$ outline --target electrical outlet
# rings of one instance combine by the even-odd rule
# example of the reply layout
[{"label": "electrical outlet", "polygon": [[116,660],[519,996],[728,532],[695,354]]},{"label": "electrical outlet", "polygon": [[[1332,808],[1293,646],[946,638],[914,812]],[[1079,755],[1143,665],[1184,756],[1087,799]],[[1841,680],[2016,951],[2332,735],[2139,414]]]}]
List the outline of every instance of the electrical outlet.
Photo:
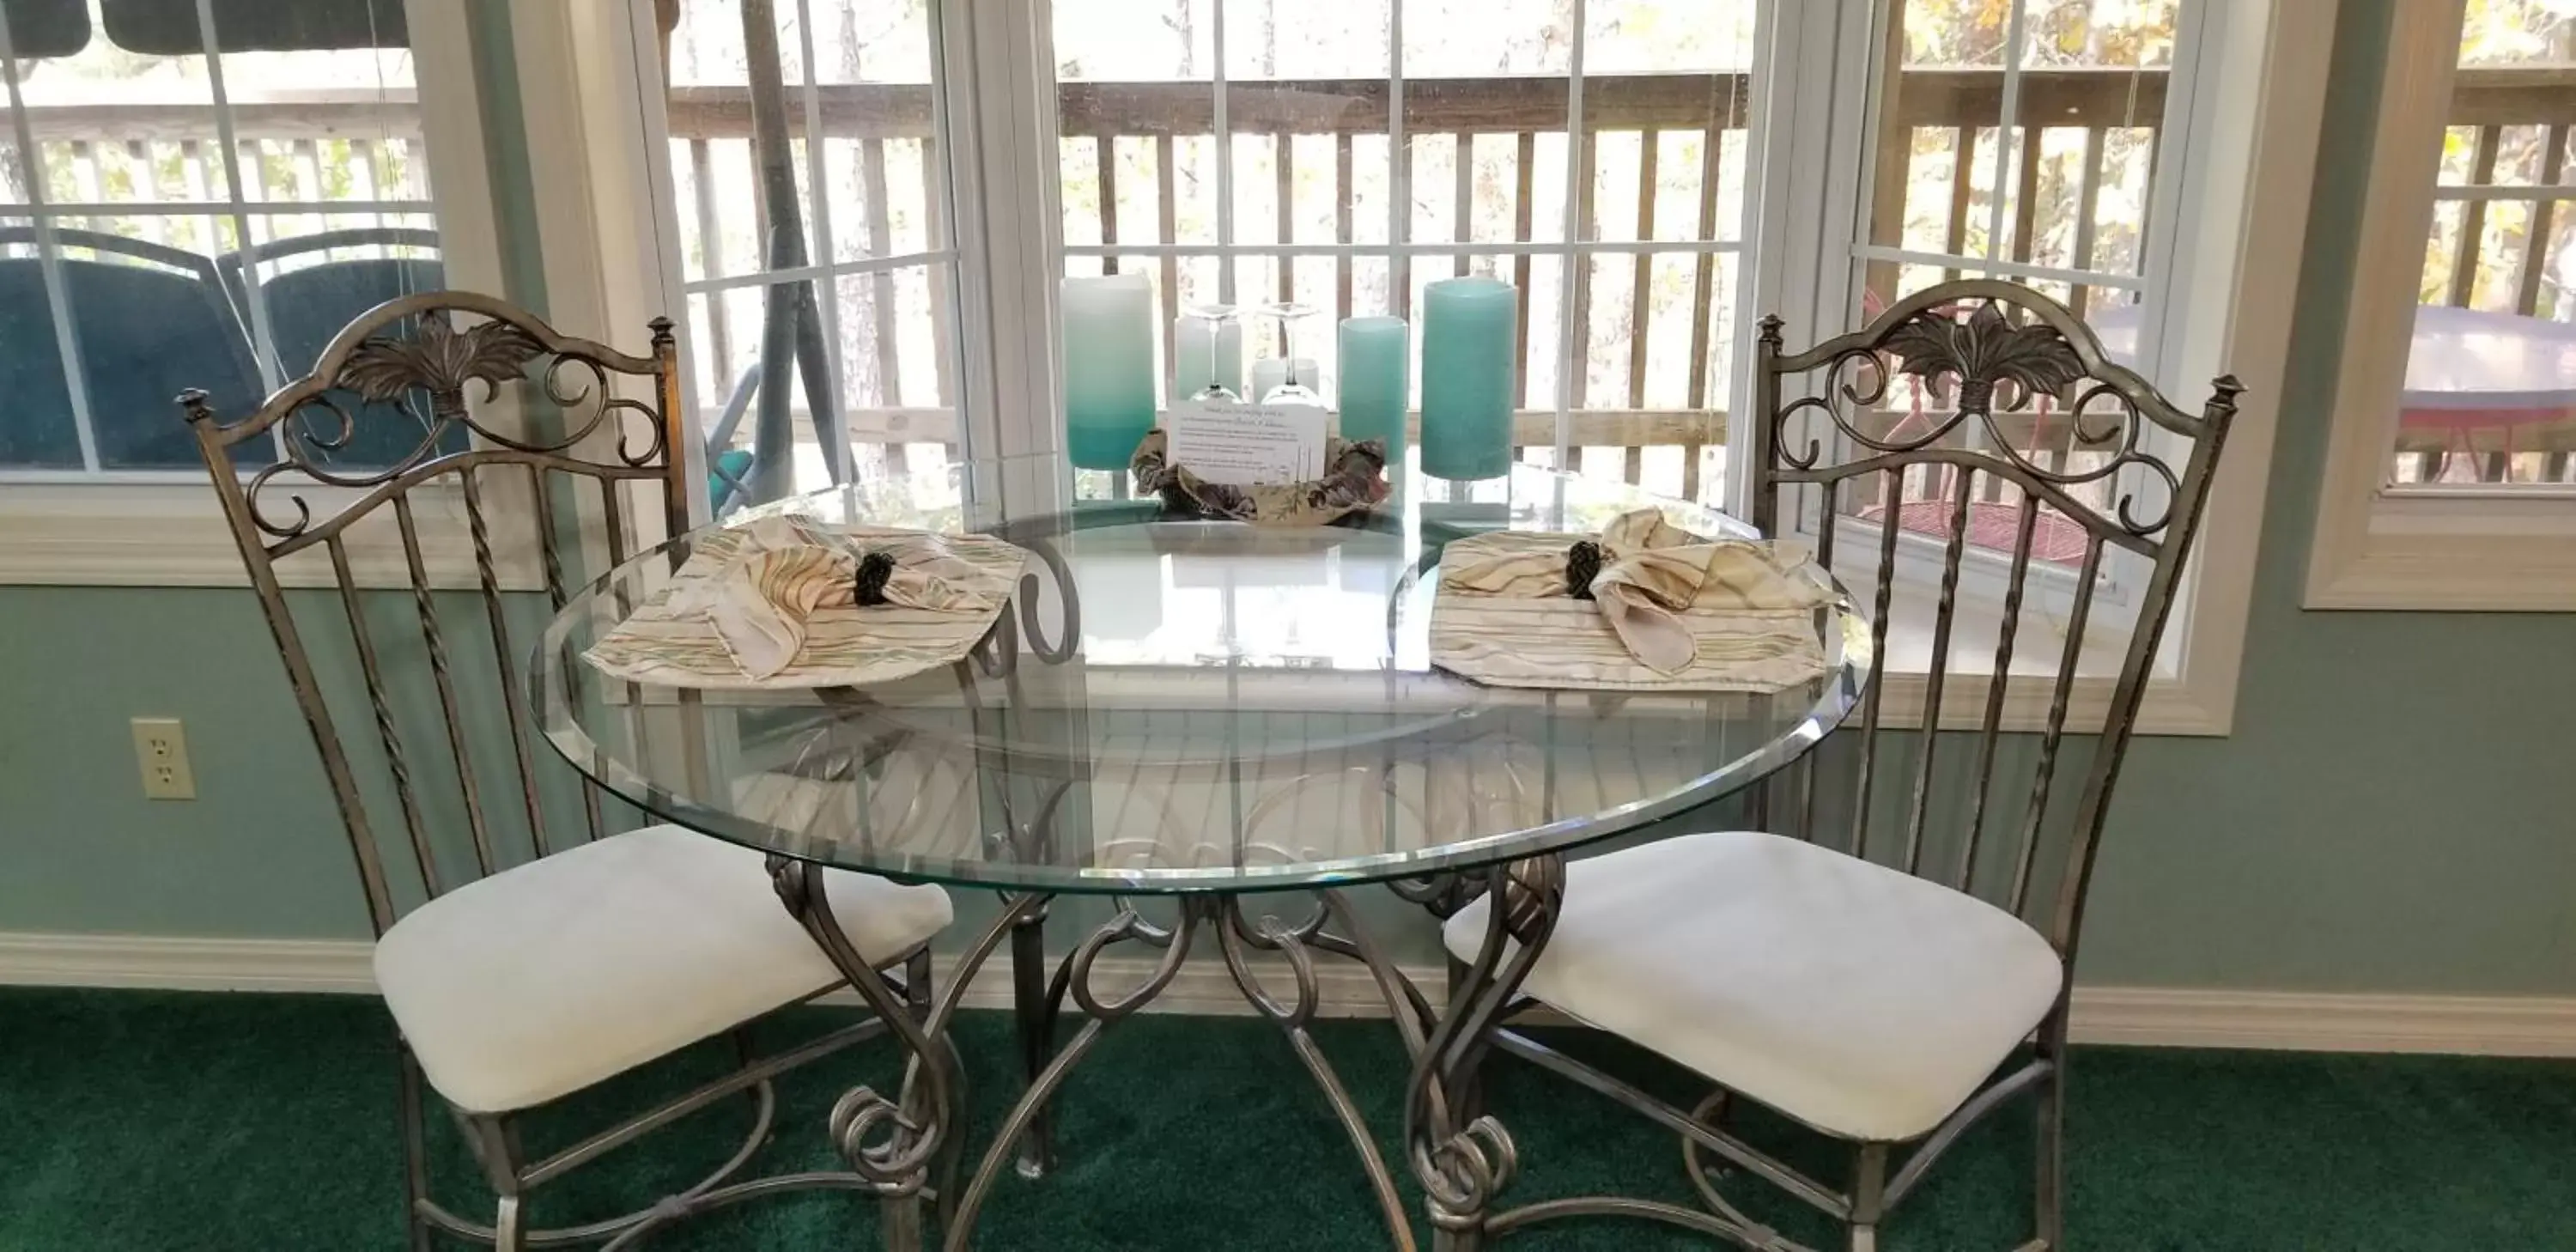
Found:
[{"label": "electrical outlet", "polygon": [[148,799],[169,800],[193,800],[195,796],[193,774],[187,753],[182,723],[177,718],[134,718],[131,723],[144,794]]}]

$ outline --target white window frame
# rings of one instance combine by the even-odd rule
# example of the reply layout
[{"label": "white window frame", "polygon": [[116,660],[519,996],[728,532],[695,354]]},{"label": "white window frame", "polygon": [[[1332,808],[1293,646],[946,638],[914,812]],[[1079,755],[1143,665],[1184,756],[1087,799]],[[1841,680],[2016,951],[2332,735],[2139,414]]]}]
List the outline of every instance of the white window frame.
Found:
[{"label": "white window frame", "polygon": [[[249,578],[211,487],[184,471],[18,476],[0,487],[0,585],[246,586]],[[496,292],[502,288],[502,266],[476,74],[464,5],[450,0],[406,0],[406,14],[442,264],[453,287]],[[423,533],[424,562],[438,585],[474,586],[474,566],[463,528],[432,525]],[[404,557],[396,537],[352,535],[352,568],[363,583],[387,585],[408,583]],[[288,585],[327,585],[330,574],[313,562],[287,562],[277,572]]]},{"label": "white window frame", "polygon": [[2576,488],[2530,484],[2501,488],[2385,487],[2432,214],[2461,32],[2463,0],[2424,0],[2394,6],[2351,294],[2305,587],[2305,606],[2315,609],[2576,611]]}]

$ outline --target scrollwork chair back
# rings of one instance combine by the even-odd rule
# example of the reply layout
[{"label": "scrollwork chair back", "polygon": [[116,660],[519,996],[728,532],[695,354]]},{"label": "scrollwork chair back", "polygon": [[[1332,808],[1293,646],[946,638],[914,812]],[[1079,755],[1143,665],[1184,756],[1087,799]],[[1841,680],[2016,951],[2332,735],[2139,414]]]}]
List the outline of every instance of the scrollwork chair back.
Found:
[{"label": "scrollwork chair back", "polygon": [[[559,609],[568,596],[567,566],[587,554],[621,562],[641,544],[634,515],[655,510],[669,535],[687,528],[688,497],[681,474],[679,378],[671,322],[655,318],[649,356],[558,333],[527,311],[483,294],[438,290],[389,301],[359,316],[325,346],[310,375],[284,386],[250,415],[226,423],[200,390],[179,397],[283,661],[356,858],[374,931],[382,935],[410,903],[550,850],[576,804],[590,839],[606,833],[596,792],[576,782],[578,801],[566,792],[570,770],[541,772],[520,669],[545,603]],[[352,443],[366,420],[399,421],[418,432],[418,444],[390,465],[347,467],[329,454]],[[499,709],[457,661],[479,654],[499,681]],[[527,424],[506,426],[491,415],[514,396]],[[356,680],[324,684],[319,657],[337,680],[352,659]],[[472,437],[461,452],[450,433],[461,426]]]},{"label": "scrollwork chair back", "polygon": [[[2105,814],[2241,386],[2222,376],[2198,415],[2170,403],[2144,377],[2114,360],[2069,309],[2028,287],[1990,279],[1936,285],[1896,303],[1863,328],[1792,354],[1784,349],[1779,318],[1764,318],[1758,340],[1750,461],[1752,521],[1767,534],[1809,531],[1821,562],[1846,574],[1865,568],[1874,656],[1887,660],[1891,627],[1930,634],[1922,718],[1903,743],[1881,740],[1887,675],[1870,687],[1858,726],[1770,786],[1758,800],[1781,832],[1829,844],[1978,895],[2026,917],[2070,957]],[[2113,552],[2135,613],[2110,686],[2080,680],[2078,661]],[[2002,586],[2001,613],[1978,631],[1991,669],[1961,672],[1961,581],[1969,567]],[[2098,731],[2074,809],[2061,813],[2050,805],[2067,735]],[[2065,597],[2062,639],[2023,645],[2023,612],[2034,581]],[[1974,738],[1934,732],[1944,700],[1980,728]],[[2007,544],[1970,552],[1979,514],[2011,523],[1985,532]],[[2036,560],[2044,531],[2074,560]],[[2036,432],[2057,431],[2065,443],[2046,452],[2030,451]],[[1920,412],[1889,402],[1904,389],[1927,401]],[[1837,548],[1857,532],[1875,556]],[[1996,776],[2008,766],[2027,781],[2001,788]]]}]

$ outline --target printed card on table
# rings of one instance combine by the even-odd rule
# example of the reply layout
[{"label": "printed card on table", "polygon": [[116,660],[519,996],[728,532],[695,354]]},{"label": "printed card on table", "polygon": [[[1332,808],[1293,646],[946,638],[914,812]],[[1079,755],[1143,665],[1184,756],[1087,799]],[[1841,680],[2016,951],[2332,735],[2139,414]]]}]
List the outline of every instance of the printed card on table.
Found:
[{"label": "printed card on table", "polygon": [[1170,460],[1208,482],[1239,486],[1285,484],[1322,477],[1329,411],[1320,406],[1188,401],[1176,405],[1166,418]]}]

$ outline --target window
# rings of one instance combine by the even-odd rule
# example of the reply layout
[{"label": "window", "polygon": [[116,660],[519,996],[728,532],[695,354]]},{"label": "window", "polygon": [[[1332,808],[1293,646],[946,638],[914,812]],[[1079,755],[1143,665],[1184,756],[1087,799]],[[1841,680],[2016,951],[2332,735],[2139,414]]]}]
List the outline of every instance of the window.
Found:
[{"label": "window", "polygon": [[[2163,137],[2184,105],[2169,93],[2180,5],[2176,0],[2107,5],[2029,3],[1968,6],[1945,0],[1900,0],[1886,8],[1871,80],[1874,93],[1860,236],[1849,251],[1859,290],[1857,305],[1821,334],[1850,326],[1925,286],[1967,276],[2021,281],[2066,303],[2100,333],[2114,353],[2157,373],[2140,346],[2166,277],[2150,241],[2169,220],[2175,164],[2159,168]],[[2081,448],[2059,397],[2039,396],[2027,415],[2019,451],[2055,471],[2078,471],[2107,454]],[[1977,549],[2009,553],[2014,488],[1993,481],[1972,516],[1969,541]],[[1938,535],[1947,493],[1926,474],[1892,505],[1904,531]],[[1896,381],[1885,416],[1901,426],[1941,421],[1947,400],[1906,375]],[[2063,520],[2047,515],[2033,552],[2042,561],[2071,568],[2082,544]],[[1851,502],[1844,507],[1872,517],[1886,513],[1891,503]],[[2089,503],[2107,506],[2110,483],[2096,483]],[[2161,180],[2168,204],[2156,204]]]},{"label": "window", "polygon": [[[2077,308],[2113,350],[2187,405],[2205,397],[2212,375],[2236,371],[2252,389],[2221,470],[2204,534],[2239,536],[2200,545],[2146,701],[2143,725],[2154,731],[2220,732],[2228,725],[2252,572],[2263,475],[2306,205],[2327,45],[2275,36],[2280,15],[2272,5],[2179,2],[1962,4],[1931,0],[1805,7],[1778,34],[1803,79],[1772,94],[1774,125],[1799,152],[1828,156],[1775,164],[1756,246],[1755,301],[1787,318],[1793,347],[1854,326],[1902,296],[1955,276],[2022,281]],[[1952,665],[1965,671],[1984,663],[2001,628],[2005,557],[2021,503],[2008,485],[1989,484],[1971,504]],[[1937,569],[1953,479],[1921,469],[1885,498],[1832,500],[1846,537],[1895,521],[1900,578]],[[2110,674],[2131,631],[2142,569],[2115,552],[2100,567],[2078,673]],[[2041,526],[2020,629],[2023,637],[2062,637],[2070,621],[2081,549]],[[2040,397],[2001,432],[2023,457],[2080,473],[2102,454],[2083,445],[2061,397]],[[1928,602],[1911,622],[1901,598],[1888,653],[1891,695],[1900,705],[1920,697],[1932,630]],[[1896,431],[1945,418],[1946,397],[1901,379],[1866,418]],[[2158,498],[2162,484],[2124,476],[2094,485],[2094,503]],[[1846,578],[1875,577],[1873,546],[1847,541],[1836,547]],[[2015,683],[2003,704],[2006,724],[2035,724],[2042,709]],[[1798,529],[1816,531],[1820,493],[1810,493]],[[2078,702],[2105,698],[2099,677],[2076,686]]]},{"label": "window", "polygon": [[[2187,135],[2194,94],[2171,87],[2204,36],[2185,21],[2202,6],[2170,0],[2115,4],[1896,0],[1854,11],[1843,54],[1826,68],[1842,106],[1799,129],[1838,155],[1788,188],[1787,204],[1843,202],[1817,237],[1819,292],[1793,346],[1847,330],[1921,288],[1966,276],[2016,280],[2063,301],[2094,327],[2114,354],[2162,381],[2187,405],[2206,391],[2208,377],[2168,368],[2159,317],[2167,307],[2177,210],[2193,152],[2166,137]],[[1900,530],[1899,561],[1931,578],[1946,538],[1954,485],[1950,471],[1927,465],[1872,499],[1836,492],[1837,523],[1871,531],[1891,517]],[[1999,608],[2017,518],[2027,506],[2017,488],[1988,477],[1970,507],[1963,585],[1969,605]],[[2038,564],[2025,602],[2031,630],[2063,631],[2085,545],[2081,527],[2043,509],[2031,549]],[[2003,433],[2030,462],[2079,475],[2112,455],[2079,440],[2069,392],[2005,416]],[[2117,551],[2103,560],[2082,669],[2115,672],[2144,563]],[[1898,376],[1874,411],[1854,416],[1899,439],[1947,422],[1953,397],[1913,376]],[[2076,485],[2077,498],[2106,509],[2124,492],[2163,490],[2125,477]],[[1979,664],[2000,613],[1971,613],[1958,665]],[[1875,547],[1863,541],[1837,549],[1847,577],[1874,578]],[[1901,660],[1910,637],[1900,619],[1895,649]],[[1986,430],[1972,424],[1959,437],[1981,442]],[[1821,420],[1816,438],[1845,438]],[[1813,499],[1801,528],[1816,530]]]},{"label": "window", "polygon": [[[1173,400],[1172,318],[1193,305],[1222,304],[1255,311],[1245,339],[1249,358],[1314,357],[1326,379],[1337,374],[1335,323],[1352,315],[1414,315],[1426,283],[1472,273],[1497,277],[1519,289],[1518,457],[1697,497],[1722,478],[1723,411],[1733,370],[1757,8],[1750,0],[1527,0],[1506,6],[1457,0],[1380,0],[1309,6],[1266,0],[1179,0],[1148,7],[1112,0],[1059,0],[1054,9],[1059,189],[1065,274],[1145,272],[1156,290],[1163,402]],[[1315,309],[1292,329],[1256,314],[1271,301]]]},{"label": "window", "polygon": [[[12,397],[0,424],[0,475],[27,481],[188,480],[203,474],[196,447],[171,400],[182,388],[204,387],[220,413],[244,415],[280,383],[303,374],[340,325],[385,299],[446,285],[404,5],[376,0],[173,4],[126,0],[8,0],[0,5],[0,76],[7,80],[6,134],[0,134],[0,393]],[[378,422],[345,447],[309,446],[315,456],[349,466],[387,462],[410,450],[420,435]],[[281,440],[321,434],[279,427]]]},{"label": "window", "polygon": [[[936,23],[930,5],[900,0],[685,0],[668,39],[668,138],[696,398],[703,421],[716,510],[847,479],[861,457],[888,465],[937,465],[957,455],[956,269],[934,55]],[[772,143],[760,115],[761,76],[777,74],[782,132]],[[774,354],[763,336],[777,334],[790,351]]]},{"label": "window", "polygon": [[2576,341],[2575,195],[2560,73],[2576,47],[2576,13],[2548,0],[2445,0],[2397,8],[2391,31],[2357,274],[2307,597],[2311,607],[2562,609],[2576,606]]},{"label": "window", "polygon": [[[2325,50],[2312,39],[2274,39],[2274,7],[2191,0],[1863,0],[1797,5],[1748,0],[1365,0],[1322,6],[1267,0],[1056,0],[1044,6],[966,6],[919,0],[688,0],[664,8],[667,138],[650,118],[634,131],[668,156],[670,225],[716,496],[742,493],[744,472],[810,490],[850,465],[1063,447],[1052,308],[1059,276],[1141,275],[1153,292],[1159,401],[1183,394],[1173,318],[1196,305],[1294,302],[1315,311],[1289,328],[1254,316],[1244,337],[1251,361],[1312,356],[1330,380],[1341,316],[1417,312],[1429,281],[1488,273],[1520,288],[1515,456],[1724,504],[1752,310],[1784,312],[1801,341],[1847,329],[1889,300],[1955,274],[2016,277],[2069,300],[2175,396],[2198,397],[2224,362],[2259,389],[2278,367],[2304,216]],[[2222,576],[2180,616],[2218,685],[2178,725],[2224,727],[2251,549],[2203,559]],[[2239,435],[2217,514],[2250,529],[2270,434],[2258,415]],[[2039,412],[2025,452],[2079,460],[2062,412]],[[1940,485],[1926,480],[1898,500],[1853,503],[1912,531]],[[1124,475],[1086,472],[1065,485],[1078,495],[1118,494]],[[1886,420],[1920,420],[1940,397],[1903,393]],[[2114,563],[2103,602],[2128,594]]]},{"label": "window", "polygon": [[[2576,11],[2536,0],[2495,0],[2465,8],[2435,177],[2431,224],[2387,484],[2397,492],[2443,487],[2528,488],[2570,484],[2570,448],[2576,448],[2576,371],[2557,373],[2562,357],[2576,357],[2576,255],[2564,246],[2570,223],[2565,188],[2569,130],[2526,98],[2536,85],[2545,93],[2557,66],[2576,58]],[[2514,379],[2510,373],[2536,366],[2548,376]]]}]

